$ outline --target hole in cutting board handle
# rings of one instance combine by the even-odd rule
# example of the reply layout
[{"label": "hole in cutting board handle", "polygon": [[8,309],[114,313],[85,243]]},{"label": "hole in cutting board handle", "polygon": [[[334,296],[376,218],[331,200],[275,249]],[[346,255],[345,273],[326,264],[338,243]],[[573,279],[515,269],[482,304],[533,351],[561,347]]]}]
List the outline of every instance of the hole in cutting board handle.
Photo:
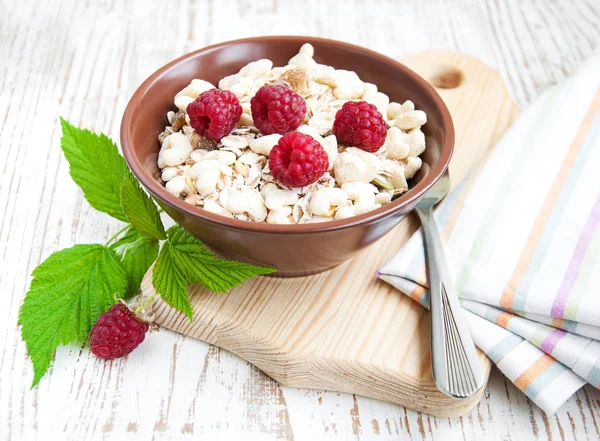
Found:
[{"label": "hole in cutting board handle", "polygon": [[434,87],[442,89],[453,89],[459,87],[463,82],[465,77],[463,71],[455,67],[449,66],[444,66],[437,70],[439,71],[431,78],[430,82]]}]

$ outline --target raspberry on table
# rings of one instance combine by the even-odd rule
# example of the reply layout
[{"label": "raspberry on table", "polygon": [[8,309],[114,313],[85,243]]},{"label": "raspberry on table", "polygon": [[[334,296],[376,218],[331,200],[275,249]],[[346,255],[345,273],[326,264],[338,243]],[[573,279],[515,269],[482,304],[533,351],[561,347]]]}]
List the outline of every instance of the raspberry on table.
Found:
[{"label": "raspberry on table", "polygon": [[264,135],[275,134],[273,133],[283,134],[296,129],[302,124],[307,110],[306,103],[303,97],[298,94],[291,89],[281,84],[262,86],[251,100],[251,111],[254,124],[260,131]]},{"label": "raspberry on table", "polygon": [[339,142],[346,145],[357,147],[368,152],[376,152],[385,142],[387,131],[386,123],[381,114],[375,106],[365,101],[348,101],[343,106],[336,114],[333,129],[333,133]]},{"label": "raspberry on table", "polygon": [[110,359],[119,358],[133,351],[138,345],[144,341],[145,335],[149,328],[149,324],[139,318],[125,305],[121,303],[117,303],[100,316],[90,332],[90,350],[98,357],[104,359]]},{"label": "raspberry on table", "polygon": [[231,91],[213,88],[202,93],[191,103],[187,106],[186,111],[190,119],[190,124],[198,134],[205,135],[212,140],[218,141],[223,137],[227,135],[233,130],[240,119],[242,112],[242,107],[237,97]]},{"label": "raspberry on table", "polygon": [[269,155],[269,164],[270,170],[274,178],[282,184],[291,187],[302,187],[315,182],[322,176],[328,168],[329,163],[327,154],[319,142],[309,135],[298,132],[291,132],[285,134],[273,148]]}]

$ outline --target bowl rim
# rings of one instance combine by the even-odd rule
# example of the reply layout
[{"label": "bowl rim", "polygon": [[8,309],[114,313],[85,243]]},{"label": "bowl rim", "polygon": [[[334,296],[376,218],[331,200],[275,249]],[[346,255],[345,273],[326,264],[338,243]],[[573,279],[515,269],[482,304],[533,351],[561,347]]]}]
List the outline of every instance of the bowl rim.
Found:
[{"label": "bowl rim", "polygon": [[[150,194],[162,202],[190,217],[222,227],[250,232],[269,234],[277,233],[288,234],[306,234],[346,229],[362,224],[370,224],[387,217],[415,202],[429,190],[442,176],[448,167],[454,148],[455,133],[451,115],[444,102],[434,88],[422,77],[398,61],[367,48],[336,40],[307,36],[265,36],[231,40],[207,46],[179,57],[160,68],[148,77],[136,90],[128,102],[121,121],[120,134],[121,145],[124,157],[133,173]],[[344,219],[324,222],[300,224],[272,224],[234,219],[212,213],[190,204],[170,193],[145,169],[134,153],[132,132],[129,123],[136,108],[149,89],[160,77],[183,61],[202,53],[228,46],[239,44],[268,41],[281,41],[292,42],[300,44],[318,42],[358,51],[379,59],[401,70],[416,81],[440,111],[445,136],[438,160],[428,173],[417,185],[395,200],[377,209]]]}]

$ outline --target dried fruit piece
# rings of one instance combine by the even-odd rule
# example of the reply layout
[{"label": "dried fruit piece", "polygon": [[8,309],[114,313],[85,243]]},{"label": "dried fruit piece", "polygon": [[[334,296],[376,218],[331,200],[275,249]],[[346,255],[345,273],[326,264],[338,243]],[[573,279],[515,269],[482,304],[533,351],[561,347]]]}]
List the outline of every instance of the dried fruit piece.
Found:
[{"label": "dried fruit piece", "polygon": [[278,80],[284,82],[288,84],[290,88],[302,96],[306,96],[308,93],[308,76],[305,70],[297,67],[294,67],[283,72]]},{"label": "dried fruit piece", "polygon": [[180,130],[186,123],[185,118],[185,112],[181,110],[180,110],[175,114],[173,116],[173,120],[171,124],[172,128],[173,131],[176,132]]}]

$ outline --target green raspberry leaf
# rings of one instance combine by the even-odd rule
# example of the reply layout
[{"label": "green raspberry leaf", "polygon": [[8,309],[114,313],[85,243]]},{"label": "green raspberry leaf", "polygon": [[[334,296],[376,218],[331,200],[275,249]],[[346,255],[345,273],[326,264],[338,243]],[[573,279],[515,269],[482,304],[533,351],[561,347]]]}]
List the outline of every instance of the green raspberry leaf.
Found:
[{"label": "green raspberry leaf", "polygon": [[274,269],[259,267],[235,261],[230,261],[218,258],[206,248],[202,242],[177,225],[170,228],[167,232],[168,239],[163,245],[153,271],[153,287],[169,305],[185,313],[192,321],[193,313],[188,294],[188,284],[201,284],[211,291],[218,293],[225,293],[230,289],[257,275],[273,273]]},{"label": "green raspberry leaf", "polygon": [[122,221],[127,222],[127,218],[123,212],[120,203],[120,192],[122,183],[125,177],[131,175],[123,157],[119,154],[116,144],[104,134],[97,135],[86,129],[77,128],[64,119],[60,118],[62,129],[61,147],[70,166],[70,174],[74,181],[83,191],[85,197],[92,207],[108,214]]},{"label": "green raspberry leaf", "polygon": [[33,280],[20,309],[18,324],[22,325],[21,333],[34,368],[34,377],[32,387],[38,383],[48,369],[54,352],[59,345],[76,342],[81,343],[86,342],[91,328],[101,313],[105,312],[115,301],[115,297],[122,297],[126,292],[128,285],[127,275],[115,252],[107,247],[95,244],[78,245],[53,253],[32,272]]},{"label": "green raspberry leaf", "polygon": [[116,242],[109,247],[116,251],[127,274],[129,281],[128,289],[126,295],[127,299],[135,295],[139,290],[142,279],[158,255],[159,247],[158,240],[147,237],[133,227],[129,227],[123,236]]},{"label": "green raspberry leaf", "polygon": [[145,193],[137,182],[133,177],[126,177],[123,181],[120,191],[120,201],[123,212],[132,225],[143,234],[152,238],[161,240],[166,239],[165,231],[156,206],[150,197]]},{"label": "green raspberry leaf", "polygon": [[166,303],[178,310],[186,314],[191,322],[193,319],[193,312],[188,293],[188,284],[185,273],[177,266],[173,248],[168,242],[163,244],[157,260],[154,267],[152,281],[155,289]]},{"label": "green raspberry leaf", "polygon": [[119,239],[109,245],[109,248],[116,251],[118,255],[121,255],[124,247],[125,247],[136,241],[140,236],[140,232],[133,227],[134,226],[129,225],[126,229],[124,233],[119,238]]}]

